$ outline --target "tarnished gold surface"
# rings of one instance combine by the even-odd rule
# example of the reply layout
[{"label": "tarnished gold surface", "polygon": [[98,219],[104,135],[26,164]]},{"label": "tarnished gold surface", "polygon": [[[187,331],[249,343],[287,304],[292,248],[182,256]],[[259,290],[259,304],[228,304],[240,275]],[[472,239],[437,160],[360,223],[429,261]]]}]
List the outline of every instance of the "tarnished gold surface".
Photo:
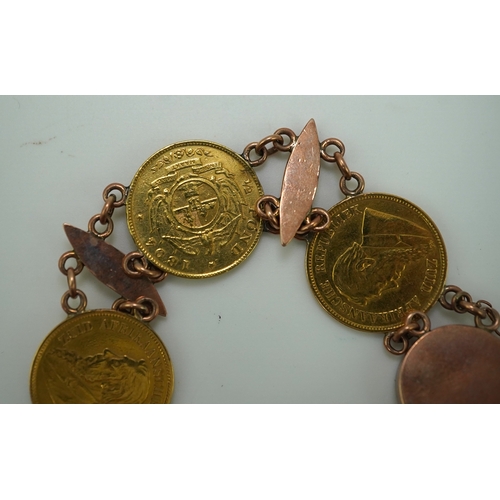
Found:
[{"label": "tarnished gold surface", "polygon": [[96,310],[75,315],[57,326],[43,342],[34,360],[31,376],[31,396],[33,403],[169,403],[173,392],[174,378],[172,365],[167,351],[158,336],[142,322],[127,314],[110,310]]},{"label": "tarnished gold surface", "polygon": [[176,275],[191,278],[205,278],[225,272],[243,261],[255,247],[262,231],[262,221],[255,215],[254,207],[258,199],[263,193],[259,181],[250,166],[239,155],[220,145],[204,141],[190,141],[173,144],[157,152],[144,163],[133,179],[127,201],[127,220],[130,231],[137,245],[147,258],[159,268]]},{"label": "tarnished gold surface", "polygon": [[447,325],[431,331],[416,341],[402,361],[398,376],[398,392],[401,403],[442,404],[500,404],[500,340],[495,336],[481,329],[463,325]]},{"label": "tarnished gold surface", "polygon": [[348,326],[365,331],[387,331],[402,326],[405,312],[415,309],[425,312],[436,302],[444,286],[447,264],[445,247],[440,233],[429,217],[417,207],[404,199],[386,194],[373,193],[348,198],[330,209],[331,224],[329,229],[317,234],[309,244],[306,259],[307,272],[313,291],[324,308],[337,319]]}]

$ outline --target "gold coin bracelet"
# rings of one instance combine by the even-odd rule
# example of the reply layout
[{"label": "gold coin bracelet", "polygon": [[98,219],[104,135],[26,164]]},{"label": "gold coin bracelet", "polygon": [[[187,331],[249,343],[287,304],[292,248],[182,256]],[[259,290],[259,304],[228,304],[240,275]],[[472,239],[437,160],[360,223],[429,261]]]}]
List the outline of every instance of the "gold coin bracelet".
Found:
[{"label": "gold coin bracelet", "polygon": [[[186,278],[208,278],[228,271],[245,260],[256,246],[263,231],[279,234],[282,246],[296,238],[307,241],[306,270],[313,293],[325,310],[337,320],[353,329],[383,334],[383,345],[392,354],[403,356],[397,379],[397,392],[402,403],[500,403],[500,315],[487,300],[476,300],[456,286],[445,285],[447,258],[442,236],[430,217],[416,205],[399,197],[382,193],[364,193],[364,177],[350,170],[345,160],[345,145],[338,139],[319,140],[314,120],[310,120],[298,137],[292,130],[283,128],[257,142],[249,143],[240,155],[219,144],[200,140],[175,143],[153,154],[139,169],[128,187],[117,183],[105,187],[103,210],[90,219],[87,232],[67,224],[63,227],[73,250],[62,255],[58,266],[67,277],[68,288],[61,301],[68,318],[49,334],[36,355],[31,374],[31,395],[33,403],[169,403],[175,385],[172,364],[164,344],[148,325],[157,315],[166,316],[166,309],[154,285],[169,273]],[[346,198],[328,210],[312,207],[318,183],[321,161],[337,165],[341,173],[340,190]],[[86,295],[76,286],[76,277],[85,268],[120,296],[109,309],[86,311]],[[264,194],[254,169],[278,152],[289,153],[279,197]],[[125,205],[128,228],[139,250],[126,255],[104,241],[113,232],[113,211]],[[449,325],[431,329],[427,313],[438,301],[446,310],[474,315],[474,326]],[[348,181],[355,181],[355,188],[348,188]],[[96,227],[98,222],[105,228],[100,232]]]}]

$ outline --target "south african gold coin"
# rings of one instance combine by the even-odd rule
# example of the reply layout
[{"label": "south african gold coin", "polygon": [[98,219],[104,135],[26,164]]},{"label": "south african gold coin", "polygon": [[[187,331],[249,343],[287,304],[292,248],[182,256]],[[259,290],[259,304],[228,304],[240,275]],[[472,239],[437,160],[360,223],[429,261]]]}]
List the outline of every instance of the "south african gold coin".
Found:
[{"label": "south african gold coin", "polygon": [[317,234],[309,243],[306,260],[307,273],[314,293],[324,308],[339,321],[353,328],[368,331],[387,331],[402,326],[405,312],[412,310],[426,311],[436,302],[444,287],[447,264],[445,247],[441,235],[432,220],[420,209],[404,199],[387,194],[371,193],[348,198],[329,210],[331,225],[329,229]]},{"label": "south african gold coin", "polygon": [[127,220],[130,232],[139,248],[147,258],[159,268],[175,275],[190,278],[206,278],[225,272],[243,261],[255,247],[262,231],[262,223],[255,213],[254,206],[263,193],[257,177],[247,162],[237,154],[221,145],[204,141],[190,141],[173,144],[157,152],[146,161],[137,172],[131,184],[127,200]]},{"label": "south african gold coin", "polygon": [[35,358],[31,374],[31,396],[33,403],[88,403],[92,404],[113,403],[169,403],[173,392],[174,378],[172,365],[167,351],[158,336],[144,323],[127,314],[111,310],[96,310],[78,314],[69,318],[54,329],[43,342]]}]

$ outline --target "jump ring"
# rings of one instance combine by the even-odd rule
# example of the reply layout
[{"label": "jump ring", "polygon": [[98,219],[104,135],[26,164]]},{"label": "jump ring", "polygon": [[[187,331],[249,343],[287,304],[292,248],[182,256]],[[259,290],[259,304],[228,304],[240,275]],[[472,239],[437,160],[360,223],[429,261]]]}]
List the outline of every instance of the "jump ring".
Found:
[{"label": "jump ring", "polygon": [[79,274],[83,269],[84,265],[82,261],[78,257],[74,251],[68,251],[63,254],[60,258],[58,262],[58,266],[60,271],[66,276],[68,270],[64,267],[68,259],[73,258],[77,261],[77,267],[72,269],[74,269],[75,276]]},{"label": "jump ring", "polygon": [[89,221],[88,228],[89,232],[100,238],[105,239],[111,235],[113,231],[113,227],[114,227],[112,219],[108,218],[107,222],[107,226],[108,226],[106,230],[100,233],[95,227],[96,223],[100,218],[100,214],[92,216]]},{"label": "jump ring", "polygon": [[345,147],[342,141],[334,138],[330,138],[323,141],[320,145],[320,154],[322,159],[328,162],[335,163],[336,161],[334,156],[329,155],[326,151],[327,148],[332,145],[336,146],[340,150],[338,151],[341,155],[345,155]]},{"label": "jump ring", "polygon": [[250,157],[250,153],[252,149],[256,151],[256,154],[258,154],[256,150],[255,149],[258,143],[257,142],[253,142],[246,146],[242,154],[242,156],[252,167],[256,167],[261,165],[266,161],[268,156],[268,152],[266,148],[263,151],[263,153],[261,157],[256,159],[257,160],[251,160]]},{"label": "jump ring", "polygon": [[392,337],[394,336],[395,332],[389,332],[385,334],[384,339],[384,345],[387,350],[391,353],[396,355],[400,355],[404,354],[408,351],[409,343],[409,342],[407,338],[403,336],[400,340],[401,340],[403,345],[401,349],[399,350],[394,348],[391,343]]},{"label": "jump ring", "polygon": [[313,208],[311,211],[311,215],[315,215],[315,216],[323,219],[324,223],[323,224],[319,224],[315,227],[311,230],[315,232],[320,232],[327,229],[330,225],[331,221],[329,213],[325,210],[321,208]]},{"label": "jump ring", "polygon": [[115,196],[114,208],[118,208],[124,205],[126,201],[127,195],[127,187],[121,184],[117,183],[112,183],[105,188],[103,192],[103,198],[105,202],[110,196],[111,191],[118,190],[122,196],[117,201]]},{"label": "jump ring", "polygon": [[[290,129],[286,128],[280,128],[274,133],[282,138],[282,143],[274,143],[274,147],[279,151],[284,152],[290,152],[295,145],[297,138],[296,134]],[[290,140],[288,144],[284,144],[283,136],[287,136]]]},{"label": "jump ring", "polygon": [[476,327],[481,328],[487,331],[491,332],[495,331],[499,328],[500,324],[500,315],[496,309],[490,307],[486,307],[485,311],[492,323],[491,325],[483,325],[482,320],[478,315],[474,317]]},{"label": "jump ring", "polygon": [[[420,337],[425,334],[429,332],[431,328],[430,318],[425,313],[418,311],[413,311],[408,314],[405,321],[407,324],[411,324],[416,325],[412,329],[410,333],[414,336]],[[421,329],[420,327],[420,320],[423,324]]]},{"label": "jump ring", "polygon": [[114,194],[110,194],[108,198],[105,201],[105,203],[101,212],[99,220],[101,224],[105,225],[107,222],[111,217],[114,211],[114,204],[116,200],[116,196]]},{"label": "jump ring", "polygon": [[446,297],[448,293],[459,293],[463,291],[457,286],[453,285],[448,285],[447,287],[446,285],[442,294],[439,299],[440,304],[446,309],[449,310],[453,310],[453,306],[452,303],[447,301]]},{"label": "jump ring", "polygon": [[[139,252],[131,252],[123,257],[122,266],[124,270],[127,275],[133,278],[138,278],[142,277],[141,271],[135,267],[135,263],[139,260],[142,260],[143,268],[147,267],[147,261],[145,257]],[[129,265],[132,263],[133,268]]]},{"label": "jump ring", "polygon": [[67,271],[67,278],[68,286],[71,298],[75,298],[77,295],[77,290],[76,283],[75,272],[74,268],[69,268]]},{"label": "jump ring", "polygon": [[360,194],[364,191],[365,183],[363,177],[359,173],[355,172],[351,172],[351,178],[354,178],[358,184],[356,188],[352,190],[348,188],[346,183],[347,181],[346,177],[341,177],[339,184],[341,190],[344,195],[349,196],[355,196]]},{"label": "jump ring", "polygon": [[347,165],[342,154],[339,152],[335,152],[334,154],[335,162],[340,170],[341,174],[347,181],[351,179],[352,175],[350,170]]},{"label": "jump ring", "polygon": [[460,291],[453,296],[451,302],[454,311],[458,312],[459,314],[463,314],[469,311],[468,310],[467,306],[461,302],[467,303],[471,303],[472,299],[471,295],[464,291]]},{"label": "jump ring", "polygon": [[[161,281],[166,278],[167,273],[157,268],[152,266],[154,268],[145,267],[138,259],[133,261],[134,270],[138,272],[143,276],[147,277],[152,283],[156,283]],[[148,262],[148,266],[150,265]]]},{"label": "jump ring", "polygon": [[[278,143],[283,142],[283,138],[280,135],[274,134],[266,137],[259,141],[255,147],[256,154],[264,154],[262,151],[267,150],[268,155],[273,154],[278,150],[275,145],[276,141]],[[273,143],[273,147],[268,149],[265,145]]]},{"label": "jump ring", "polygon": [[74,314],[82,312],[85,310],[87,303],[87,299],[85,293],[77,289],[76,292],[76,296],[80,297],[80,304],[75,308],[70,307],[68,302],[71,295],[69,290],[64,293],[61,299],[61,305],[64,311],[70,314]]}]

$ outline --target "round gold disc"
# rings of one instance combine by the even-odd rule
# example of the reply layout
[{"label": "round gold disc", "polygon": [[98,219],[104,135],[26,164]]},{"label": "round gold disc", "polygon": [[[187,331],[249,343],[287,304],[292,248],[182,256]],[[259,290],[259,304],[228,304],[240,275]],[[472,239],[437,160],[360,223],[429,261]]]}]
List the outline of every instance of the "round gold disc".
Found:
[{"label": "round gold disc", "polygon": [[306,264],[309,281],[316,296],[325,309],[338,320],[351,327],[367,331],[387,331],[402,326],[405,312],[415,309],[425,312],[436,302],[444,287],[447,264],[445,247],[440,233],[429,217],[417,207],[404,199],[386,194],[372,193],[348,198],[330,209],[331,224],[329,229],[317,234],[310,242],[307,253]]},{"label": "round gold disc", "polygon": [[255,213],[254,206],[263,192],[255,173],[245,160],[235,153],[221,145],[204,141],[190,141],[173,144],[157,152],[146,161],[137,172],[131,184],[127,200],[127,220],[130,232],[137,245],[147,258],[159,268],[175,275],[190,278],[206,278],[225,272],[243,261],[255,247],[262,231],[262,223]]},{"label": "round gold disc", "polygon": [[398,377],[398,390],[401,403],[444,404],[473,404],[500,404],[500,340],[491,334],[481,329],[462,325],[448,325],[431,331],[415,342],[402,362]]},{"label": "round gold disc", "polygon": [[96,310],[75,315],[57,326],[44,341],[36,354],[31,374],[31,396],[33,403],[169,403],[173,392],[174,378],[172,365],[166,349],[156,334],[142,322],[127,314],[110,310]]}]

